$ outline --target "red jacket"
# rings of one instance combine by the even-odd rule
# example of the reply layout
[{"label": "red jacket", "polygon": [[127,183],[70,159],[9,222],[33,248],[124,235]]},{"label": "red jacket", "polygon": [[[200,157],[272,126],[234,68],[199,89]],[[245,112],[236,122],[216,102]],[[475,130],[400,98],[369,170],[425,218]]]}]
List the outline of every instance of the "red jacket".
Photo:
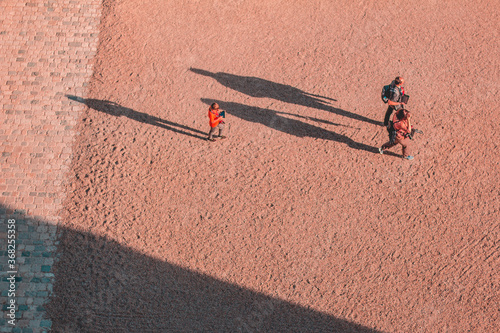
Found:
[{"label": "red jacket", "polygon": [[209,123],[212,128],[217,127],[222,117],[220,117],[218,110],[214,110],[210,108],[209,109],[208,111]]}]

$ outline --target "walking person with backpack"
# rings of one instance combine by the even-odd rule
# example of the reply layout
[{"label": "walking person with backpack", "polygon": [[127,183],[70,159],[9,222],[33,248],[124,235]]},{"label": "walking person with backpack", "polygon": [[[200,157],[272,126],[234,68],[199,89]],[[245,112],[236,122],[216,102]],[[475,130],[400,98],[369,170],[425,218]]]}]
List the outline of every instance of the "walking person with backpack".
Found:
[{"label": "walking person with backpack", "polygon": [[382,100],[389,105],[388,106],[385,116],[384,121],[384,127],[388,127],[390,118],[393,111],[397,111],[405,107],[408,96],[407,94],[405,98],[404,82],[406,81],[401,77],[399,76],[389,85],[384,87],[382,93]]},{"label": "walking person with backpack", "polygon": [[410,121],[411,115],[409,111],[405,109],[401,109],[393,116],[393,120],[388,128],[389,132],[389,141],[384,144],[379,149],[380,154],[383,154],[385,150],[390,148],[398,144],[402,145],[402,150],[403,158],[411,161],[414,157],[410,155],[411,151],[411,140],[415,132],[421,133],[421,131],[418,131],[412,128]]}]

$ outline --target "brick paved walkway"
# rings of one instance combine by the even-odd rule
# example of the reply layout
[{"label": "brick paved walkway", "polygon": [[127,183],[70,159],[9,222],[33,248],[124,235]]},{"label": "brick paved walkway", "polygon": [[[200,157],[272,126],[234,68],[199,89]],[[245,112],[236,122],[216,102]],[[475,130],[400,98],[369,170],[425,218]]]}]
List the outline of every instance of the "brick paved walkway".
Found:
[{"label": "brick paved walkway", "polygon": [[[42,332],[51,327],[50,319],[44,317],[45,311],[43,306],[50,295],[54,276],[51,272],[57,242],[56,231],[60,211],[64,197],[64,178],[72,157],[72,142],[76,134],[73,129],[83,108],[81,103],[72,102],[66,98],[66,94],[85,96],[87,83],[92,75],[92,61],[97,49],[101,1],[93,0],[71,1],[67,0],[49,1],[34,0],[26,2],[15,0],[0,0],[0,103],[1,107],[0,126],[0,240],[1,295],[2,315],[0,322],[0,332]],[[10,324],[8,304],[13,297],[9,297],[10,279],[7,246],[9,219],[15,220],[16,238],[16,297],[16,326]]]}]

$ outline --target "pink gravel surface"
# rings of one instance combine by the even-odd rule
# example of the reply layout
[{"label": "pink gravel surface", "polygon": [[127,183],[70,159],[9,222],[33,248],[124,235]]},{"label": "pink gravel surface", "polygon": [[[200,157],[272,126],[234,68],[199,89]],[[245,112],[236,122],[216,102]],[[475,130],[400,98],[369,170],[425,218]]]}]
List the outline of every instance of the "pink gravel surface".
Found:
[{"label": "pink gravel surface", "polygon": [[[64,212],[61,259],[56,267],[55,299],[50,305],[55,331],[119,332],[199,331],[302,332],[497,332],[500,326],[499,311],[499,132],[499,1],[243,1],[214,1],[104,0],[98,52],[88,96],[67,95],[74,105],[88,105],[79,122]],[[414,161],[402,160],[399,146],[381,156],[377,150],[388,138],[382,123],[386,107],[379,98],[382,87],[399,75],[405,78],[413,124],[424,132],[413,141]],[[205,141],[209,129],[206,109],[214,101],[227,111],[227,140]]]}]

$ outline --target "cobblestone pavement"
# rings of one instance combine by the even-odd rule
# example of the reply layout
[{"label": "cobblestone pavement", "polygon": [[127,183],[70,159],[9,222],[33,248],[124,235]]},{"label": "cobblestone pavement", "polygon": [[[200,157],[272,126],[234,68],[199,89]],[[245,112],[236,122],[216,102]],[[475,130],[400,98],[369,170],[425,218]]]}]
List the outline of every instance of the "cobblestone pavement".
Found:
[{"label": "cobblestone pavement", "polygon": [[[64,198],[64,178],[72,157],[72,142],[76,134],[73,129],[84,106],[67,98],[67,94],[85,96],[87,83],[92,75],[92,61],[97,49],[101,5],[101,1],[93,0],[73,1],[65,0],[51,1],[33,0],[28,2],[13,0],[0,0],[0,103],[2,112],[0,118],[0,176],[0,235],[1,303],[0,332],[42,332],[50,329],[52,323],[45,315],[44,305],[51,294],[54,275],[51,271],[57,244],[57,225],[60,220],[59,214]],[[10,315],[9,305],[15,301],[15,321]],[[11,253],[15,254],[15,264],[11,267],[8,260]],[[8,249],[8,241],[15,246]]]}]

